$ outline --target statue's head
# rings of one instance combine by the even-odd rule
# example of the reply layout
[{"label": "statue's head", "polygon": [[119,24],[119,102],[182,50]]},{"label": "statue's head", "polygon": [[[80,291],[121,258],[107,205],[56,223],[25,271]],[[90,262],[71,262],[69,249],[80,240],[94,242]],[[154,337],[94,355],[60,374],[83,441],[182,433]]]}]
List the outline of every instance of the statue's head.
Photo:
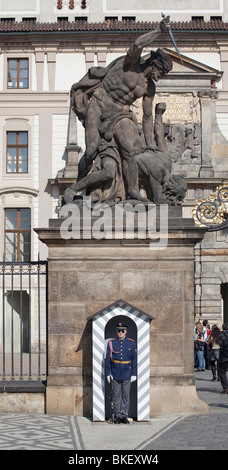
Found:
[{"label": "statue's head", "polygon": [[163,187],[163,191],[167,200],[169,205],[173,205],[177,206],[181,204],[186,194],[187,190],[187,183],[185,179],[179,175],[172,175],[169,180],[164,183]]},{"label": "statue's head", "polygon": [[151,68],[160,72],[160,75],[164,75],[171,71],[173,66],[170,56],[159,48],[157,51],[151,51],[151,54],[149,59],[147,59],[147,64],[153,67]]}]

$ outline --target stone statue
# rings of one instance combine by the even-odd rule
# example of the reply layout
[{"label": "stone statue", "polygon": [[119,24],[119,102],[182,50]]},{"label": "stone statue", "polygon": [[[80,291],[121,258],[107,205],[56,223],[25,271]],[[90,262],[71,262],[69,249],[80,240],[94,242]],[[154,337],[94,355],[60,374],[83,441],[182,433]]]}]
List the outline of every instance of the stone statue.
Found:
[{"label": "stone statue", "polygon": [[198,94],[195,92],[193,92],[193,96],[191,101],[190,102],[190,113],[192,117],[193,122],[200,122],[200,100]]},{"label": "stone statue", "polygon": [[[153,124],[152,106],[155,93],[155,83],[172,69],[172,62],[169,56],[160,49],[151,52],[149,59],[143,60],[141,56],[143,48],[150,45],[161,33],[166,31],[170,24],[169,17],[165,17],[160,23],[157,29],[138,37],[128,51],[126,55],[115,60],[108,67],[92,67],[80,81],[72,86],[71,93],[71,106],[78,118],[82,123],[85,129],[85,137],[86,149],[79,163],[77,182],[66,190],[64,196],[64,203],[74,202],[75,194],[83,190],[90,194],[94,203],[104,201],[115,204],[122,200],[129,199],[144,201],[152,200],[157,204],[168,202],[163,192],[164,186],[171,178],[171,165],[164,142],[162,121],[159,117],[159,109]],[[143,100],[142,138],[137,120],[130,107],[139,97]],[[147,199],[139,193],[139,174],[143,180],[147,179],[148,184]],[[153,141],[153,129],[158,139],[156,150]],[[171,184],[175,184],[174,178]]]}]

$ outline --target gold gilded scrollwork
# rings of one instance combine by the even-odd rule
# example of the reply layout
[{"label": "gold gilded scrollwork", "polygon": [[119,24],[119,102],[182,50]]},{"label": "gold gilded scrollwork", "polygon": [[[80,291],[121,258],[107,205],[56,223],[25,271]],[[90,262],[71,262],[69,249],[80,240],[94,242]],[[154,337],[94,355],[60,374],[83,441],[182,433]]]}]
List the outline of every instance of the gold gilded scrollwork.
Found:
[{"label": "gold gilded scrollwork", "polygon": [[218,186],[215,193],[210,194],[209,199],[203,199],[197,202],[192,212],[193,217],[196,225],[203,227],[207,226],[209,227],[221,224],[225,221],[225,214],[228,214],[228,183],[225,183]]}]

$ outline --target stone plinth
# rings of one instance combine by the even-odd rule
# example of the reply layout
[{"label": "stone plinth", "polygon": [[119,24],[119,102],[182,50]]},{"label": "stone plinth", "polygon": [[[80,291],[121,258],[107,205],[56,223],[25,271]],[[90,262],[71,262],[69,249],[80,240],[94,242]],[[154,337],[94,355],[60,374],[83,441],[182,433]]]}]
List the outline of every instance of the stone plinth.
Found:
[{"label": "stone plinth", "polygon": [[204,230],[195,227],[192,219],[184,219],[180,217],[181,209],[170,209],[169,214],[169,227],[167,239],[163,246],[156,247],[149,238],[139,239],[136,233],[134,239],[122,239],[63,239],[60,233],[61,219],[50,220],[49,228],[36,230],[41,241],[47,244],[49,251],[49,281],[48,357],[47,403],[47,414],[92,415],[92,338],[90,317],[116,301],[122,299],[153,317],[150,326],[150,411],[151,417],[179,413],[208,413],[209,407],[197,397],[194,379],[193,329],[194,325],[194,246],[204,237]]}]

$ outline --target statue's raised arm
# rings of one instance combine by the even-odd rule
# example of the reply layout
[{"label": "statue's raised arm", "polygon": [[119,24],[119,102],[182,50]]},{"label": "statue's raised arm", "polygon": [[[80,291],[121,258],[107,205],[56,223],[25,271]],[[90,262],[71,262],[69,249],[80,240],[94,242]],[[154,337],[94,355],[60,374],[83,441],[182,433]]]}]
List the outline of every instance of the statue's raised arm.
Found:
[{"label": "statue's raised arm", "polygon": [[130,64],[132,63],[133,64],[139,60],[143,49],[144,48],[148,46],[151,46],[155,39],[162,33],[166,32],[170,26],[170,17],[168,16],[164,18],[163,18],[156,29],[144,34],[140,35],[132,45],[127,52],[124,64],[125,66]]}]

